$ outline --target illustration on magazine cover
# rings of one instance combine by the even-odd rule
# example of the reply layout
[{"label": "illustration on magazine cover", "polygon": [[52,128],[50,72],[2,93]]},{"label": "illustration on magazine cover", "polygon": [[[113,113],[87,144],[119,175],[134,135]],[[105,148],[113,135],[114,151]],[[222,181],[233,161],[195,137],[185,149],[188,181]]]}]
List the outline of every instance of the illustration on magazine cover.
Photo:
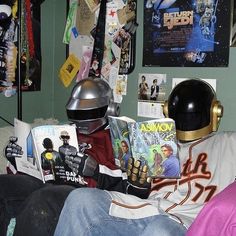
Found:
[{"label": "illustration on magazine cover", "polygon": [[116,165],[120,167],[121,169],[126,170],[128,164],[128,160],[131,156],[131,149],[129,137],[128,122],[135,122],[135,121],[127,117],[117,117],[109,116],[108,118],[112,143],[113,151],[115,157],[115,161]]},{"label": "illustration on magazine cover", "polygon": [[130,140],[133,158],[140,161],[142,165],[148,165],[148,175],[152,177],[175,178],[180,178],[180,165],[178,153],[175,124],[173,120],[169,119],[160,119],[158,120],[154,120],[139,122],[132,123],[128,124],[130,132]]},{"label": "illustration on magazine cover", "polygon": [[77,152],[78,148],[77,136],[76,135],[75,127],[67,125],[63,125],[51,126],[45,125],[47,126],[42,126],[36,127],[32,129],[32,134],[36,151],[36,155],[40,158],[41,163],[42,171],[45,181],[50,180],[55,180],[59,182],[76,182],[76,176],[67,165],[65,161],[65,157],[68,152],[72,153]]}]

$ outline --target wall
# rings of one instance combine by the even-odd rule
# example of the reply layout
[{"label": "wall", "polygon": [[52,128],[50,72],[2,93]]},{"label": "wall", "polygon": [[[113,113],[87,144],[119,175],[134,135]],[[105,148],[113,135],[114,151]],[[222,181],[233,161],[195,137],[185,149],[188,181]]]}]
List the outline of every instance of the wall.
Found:
[{"label": "wall", "polygon": [[[58,79],[58,72],[65,59],[65,46],[62,42],[65,24],[66,4],[66,0],[46,0],[42,5],[42,54],[43,58],[42,83],[42,90],[39,92],[28,92],[23,94],[23,119],[30,122],[36,117],[44,117],[42,118],[54,117],[62,121],[67,121],[65,110],[65,105],[71,91],[73,84],[66,89]],[[236,91],[236,48],[230,48],[230,60],[229,67],[225,68],[192,68],[142,67],[142,55],[143,33],[142,21],[143,15],[143,1],[137,1],[138,5],[137,20],[139,24],[137,31],[136,56],[136,65],[135,69],[128,77],[128,94],[123,97],[123,102],[121,106],[121,114],[137,119],[137,82],[139,73],[166,73],[168,80],[168,88],[171,89],[171,78],[176,77],[197,77],[217,79],[217,92],[218,98],[224,106],[224,116],[221,123],[220,130],[232,130],[236,131]],[[11,120],[17,115],[16,102],[16,97],[10,98],[5,98],[0,94],[1,115]],[[5,125],[4,123],[0,122],[0,126]]]}]

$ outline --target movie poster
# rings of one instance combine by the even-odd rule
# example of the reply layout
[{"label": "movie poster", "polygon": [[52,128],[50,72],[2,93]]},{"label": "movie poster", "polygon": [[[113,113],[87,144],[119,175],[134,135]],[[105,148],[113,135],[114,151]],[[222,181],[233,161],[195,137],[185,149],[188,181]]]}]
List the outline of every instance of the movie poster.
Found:
[{"label": "movie poster", "polygon": [[229,59],[230,32],[231,26],[231,1],[215,0],[144,0],[144,36],[143,59],[143,66],[152,66],[175,67],[179,66],[188,67],[227,67]]}]

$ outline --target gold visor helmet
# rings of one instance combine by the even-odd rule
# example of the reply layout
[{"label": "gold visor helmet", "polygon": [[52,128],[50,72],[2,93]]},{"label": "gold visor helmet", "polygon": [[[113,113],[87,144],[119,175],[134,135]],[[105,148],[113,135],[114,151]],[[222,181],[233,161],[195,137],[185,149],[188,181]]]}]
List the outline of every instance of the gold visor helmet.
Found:
[{"label": "gold visor helmet", "polygon": [[177,139],[181,141],[191,141],[199,139],[213,132],[217,131],[220,121],[220,120],[223,115],[223,107],[216,97],[216,93],[210,84],[202,80],[198,79],[190,79],[181,82],[174,87],[163,107],[164,115],[171,118],[175,120],[176,127]]}]

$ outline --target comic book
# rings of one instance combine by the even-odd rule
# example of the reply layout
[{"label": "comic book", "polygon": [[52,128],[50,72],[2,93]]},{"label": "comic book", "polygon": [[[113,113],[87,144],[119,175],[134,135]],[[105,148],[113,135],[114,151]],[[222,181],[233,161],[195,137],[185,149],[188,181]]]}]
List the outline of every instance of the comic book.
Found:
[{"label": "comic book", "polygon": [[[129,157],[132,157],[140,162],[142,166],[146,165],[148,168],[148,176],[155,178],[180,178],[180,165],[178,153],[175,122],[169,118],[163,118],[137,122],[133,120],[127,121],[127,118],[119,117],[109,117],[109,123],[114,155],[115,156],[117,165],[121,166],[122,169],[126,169],[128,165],[128,161]],[[124,140],[127,145],[124,145]]]},{"label": "comic book", "polygon": [[79,148],[76,131],[76,127],[71,125],[42,125],[32,128],[31,125],[25,122],[15,119],[14,122],[14,135],[18,138],[17,143],[22,148],[23,154],[22,156],[16,158],[16,166],[18,171],[30,175],[39,179],[43,181],[44,183],[48,181],[55,181],[58,183],[78,183],[79,181],[78,177],[67,165],[65,161],[65,156],[68,151],[73,152],[77,152]]}]

